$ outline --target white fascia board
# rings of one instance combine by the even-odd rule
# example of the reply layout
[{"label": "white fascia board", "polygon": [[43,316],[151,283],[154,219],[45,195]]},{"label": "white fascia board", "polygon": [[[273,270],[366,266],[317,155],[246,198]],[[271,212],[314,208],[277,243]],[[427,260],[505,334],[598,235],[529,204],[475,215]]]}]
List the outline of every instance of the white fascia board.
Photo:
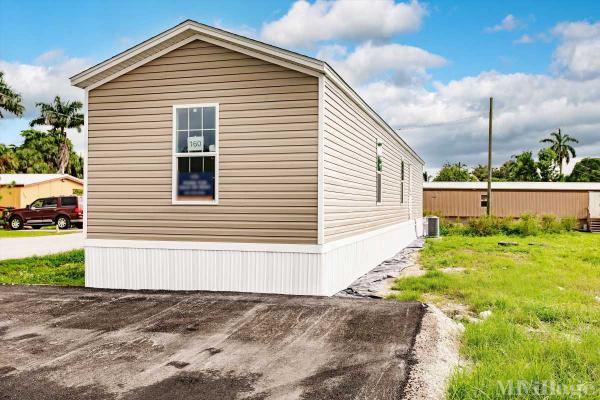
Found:
[{"label": "white fascia board", "polygon": [[185,31],[187,28],[184,24],[180,24],[133,47],[106,60],[79,73],[70,78],[71,84],[75,86],[79,83],[86,80],[95,75],[113,67],[115,65],[139,54],[160,43]]},{"label": "white fascia board", "polygon": [[[309,74],[313,75],[324,72],[324,63],[318,60],[295,53],[247,38],[215,28],[200,24],[193,21],[187,21],[146,41],[91,68],[71,77],[71,85],[76,85],[122,62],[190,29],[196,31],[195,39],[203,40],[245,54]],[[151,55],[135,65],[142,65],[157,57]],[[169,52],[185,43],[169,47]],[[108,81],[119,75],[114,74]]]}]

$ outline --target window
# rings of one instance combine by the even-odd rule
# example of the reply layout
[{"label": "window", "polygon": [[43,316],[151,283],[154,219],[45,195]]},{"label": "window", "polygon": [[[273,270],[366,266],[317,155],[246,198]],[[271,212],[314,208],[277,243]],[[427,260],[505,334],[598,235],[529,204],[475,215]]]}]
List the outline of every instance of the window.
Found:
[{"label": "window", "polygon": [[56,208],[57,206],[57,198],[42,198],[44,199],[39,199],[35,201],[31,204],[31,208]]},{"label": "window", "polygon": [[77,198],[75,197],[63,197],[61,200],[61,204],[63,207],[72,206],[76,206],[77,204]]},{"label": "window", "polygon": [[405,203],[404,193],[405,185],[405,164],[404,160],[401,161],[400,182],[400,203],[403,204]]},{"label": "window", "polygon": [[382,200],[382,180],[383,158],[383,143],[378,140],[376,146],[376,204],[381,204]]},{"label": "window", "polygon": [[38,199],[31,203],[30,207],[33,208],[41,208],[43,205],[44,199]]},{"label": "window", "polygon": [[173,160],[173,182],[172,203],[177,204],[218,204],[218,104],[203,104],[201,105],[182,105],[173,107],[173,145],[174,149]]},{"label": "window", "polygon": [[487,194],[482,194],[480,199],[480,203],[481,207],[487,207]]}]

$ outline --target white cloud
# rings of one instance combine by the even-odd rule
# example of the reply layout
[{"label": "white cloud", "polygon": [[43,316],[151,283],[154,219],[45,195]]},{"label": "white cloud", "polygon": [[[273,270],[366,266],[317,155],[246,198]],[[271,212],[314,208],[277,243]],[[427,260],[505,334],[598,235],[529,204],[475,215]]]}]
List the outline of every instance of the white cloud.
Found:
[{"label": "white cloud", "polygon": [[558,24],[553,30],[553,33],[559,37],[561,42],[555,51],[553,67],[560,73],[576,79],[588,79],[600,76],[600,22],[594,24],[586,22],[566,22]]},{"label": "white cloud", "polygon": [[548,42],[550,41],[550,37],[547,33],[541,32],[542,33],[532,34],[533,35],[528,34],[524,34],[520,37],[517,39],[513,41],[513,43],[518,44],[529,44],[537,42]]},{"label": "white cloud", "polygon": [[[5,74],[5,80],[17,93],[21,94],[26,110],[24,117],[29,118],[37,114],[35,102],[49,102],[57,95],[64,99],[73,100],[83,100],[83,90],[71,86],[69,77],[85,69],[90,65],[89,61],[78,58],[62,58],[62,52],[54,50],[44,53],[36,59],[37,64],[24,64],[0,60],[0,68]],[[7,114],[7,118],[11,118],[11,114]],[[39,65],[45,63],[47,65]]]},{"label": "white cloud", "polygon": [[526,74],[502,74],[494,72],[488,72],[475,76],[467,77],[444,84],[434,82],[432,91],[421,87],[402,87],[390,82],[380,81],[361,86],[357,89],[373,107],[394,127],[403,128],[399,133],[426,159],[428,168],[437,168],[446,161],[466,163],[471,166],[485,162],[487,147],[487,108],[490,95],[495,97],[494,124],[494,162],[498,164],[525,150],[537,151],[542,145],[538,142],[551,131],[559,127],[565,132],[579,139],[578,156],[598,156],[600,152],[600,115],[597,111],[600,107],[600,78],[586,81],[573,80],[566,77]]},{"label": "white cloud", "polygon": [[535,38],[527,34],[524,34],[519,38],[514,41],[514,43],[523,44],[527,44],[532,43],[536,41]]},{"label": "white cloud", "polygon": [[283,46],[294,47],[306,47],[311,46],[316,42],[334,39],[341,39],[355,41],[386,39],[400,33],[412,32],[418,30],[426,13],[425,7],[415,0],[404,3],[396,3],[392,0],[369,1],[365,0],[341,0],[337,1],[317,0],[312,4],[304,0],[298,0],[292,6],[285,16],[275,21],[264,24],[261,31],[261,36],[263,40]]},{"label": "white cloud", "polygon": [[[21,139],[17,132],[7,131],[18,126],[20,130],[27,129],[30,120],[39,114],[35,102],[50,102],[57,94],[64,100],[83,100],[83,90],[71,86],[69,77],[89,67],[91,63],[87,60],[78,58],[65,58],[63,51],[58,48],[44,53],[37,57],[34,64],[25,64],[0,60],[0,70],[5,73],[5,80],[14,91],[21,94],[26,111],[23,118],[16,118],[13,114],[6,113],[6,118],[0,121],[0,142],[7,142],[20,143]],[[74,130],[68,130],[68,136],[72,140],[75,150],[80,153],[83,151],[83,134]]]},{"label": "white cloud", "polygon": [[317,54],[317,58],[328,60],[340,74],[351,84],[362,84],[371,80],[385,77],[398,84],[404,85],[421,83],[428,78],[427,69],[445,66],[446,60],[442,57],[417,47],[395,44],[376,45],[368,41],[349,53],[347,49],[338,45],[324,46]]},{"label": "white cloud", "polygon": [[43,53],[36,58],[35,61],[36,64],[46,64],[51,63],[56,61],[64,56],[64,51],[61,49],[53,49]]},{"label": "white cloud", "polygon": [[253,27],[245,24],[241,25],[231,26],[223,23],[222,19],[217,19],[213,21],[213,26],[226,31],[235,33],[242,36],[252,38],[257,38],[258,34],[257,30]]},{"label": "white cloud", "polygon": [[509,14],[498,24],[491,27],[485,28],[485,32],[492,33],[502,31],[512,31],[521,28],[525,26],[524,22],[510,14]]}]

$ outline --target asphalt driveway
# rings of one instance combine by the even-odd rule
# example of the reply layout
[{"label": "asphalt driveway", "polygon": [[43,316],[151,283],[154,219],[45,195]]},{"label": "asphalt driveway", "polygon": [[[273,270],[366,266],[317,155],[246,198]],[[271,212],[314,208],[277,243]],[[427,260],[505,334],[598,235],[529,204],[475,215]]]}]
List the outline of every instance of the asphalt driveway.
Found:
[{"label": "asphalt driveway", "polygon": [[421,303],[374,300],[199,292],[188,293],[107,291],[78,288],[31,286],[0,286],[0,399],[367,399],[401,399],[411,365],[411,350],[425,311]]},{"label": "asphalt driveway", "polygon": [[69,233],[69,234],[32,237],[4,238],[0,239],[0,260],[44,255],[62,252],[75,249],[83,248],[84,240],[84,233]]}]

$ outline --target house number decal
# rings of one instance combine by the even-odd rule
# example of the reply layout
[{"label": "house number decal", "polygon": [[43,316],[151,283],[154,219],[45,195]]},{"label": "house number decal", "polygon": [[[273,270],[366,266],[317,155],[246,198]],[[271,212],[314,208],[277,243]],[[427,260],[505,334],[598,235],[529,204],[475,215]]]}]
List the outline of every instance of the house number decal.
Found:
[{"label": "house number decal", "polygon": [[204,146],[203,145],[203,137],[201,136],[199,137],[188,137],[188,150],[189,152],[196,151],[203,151]]}]

